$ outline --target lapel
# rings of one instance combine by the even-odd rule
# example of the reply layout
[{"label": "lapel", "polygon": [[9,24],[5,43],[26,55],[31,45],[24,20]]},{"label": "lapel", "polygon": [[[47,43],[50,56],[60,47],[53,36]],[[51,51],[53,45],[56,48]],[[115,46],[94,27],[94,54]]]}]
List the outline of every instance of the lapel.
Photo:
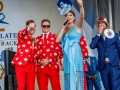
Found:
[{"label": "lapel", "polygon": [[109,39],[109,38],[106,37],[104,42],[106,42],[104,43],[106,44],[102,43],[105,48],[109,46],[111,42],[112,43],[114,40],[114,38]]},{"label": "lapel", "polygon": [[52,33],[51,32],[48,34],[47,41],[50,42],[51,42]]},{"label": "lapel", "polygon": [[109,44],[109,40],[111,40],[106,37],[105,39],[106,45],[107,47]]},{"label": "lapel", "polygon": [[100,36],[101,38],[101,42],[104,48],[105,46],[106,48],[106,44],[105,41],[102,36]]},{"label": "lapel", "polygon": [[90,66],[88,62],[86,61],[88,68],[88,70]]},{"label": "lapel", "polygon": [[109,43],[109,39],[106,37],[105,36],[105,41],[101,35],[101,41],[102,45],[106,48],[107,47]]},{"label": "lapel", "polygon": [[[50,42],[52,34],[51,32],[45,37],[47,38],[46,41],[47,43]],[[49,44],[44,44],[43,38],[43,34],[42,33],[41,38],[43,45],[47,45]]]}]

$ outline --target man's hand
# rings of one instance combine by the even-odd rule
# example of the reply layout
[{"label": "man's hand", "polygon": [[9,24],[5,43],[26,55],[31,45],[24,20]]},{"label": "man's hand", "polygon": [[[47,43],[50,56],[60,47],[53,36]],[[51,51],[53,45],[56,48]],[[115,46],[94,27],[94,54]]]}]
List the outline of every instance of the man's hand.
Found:
[{"label": "man's hand", "polygon": [[45,66],[49,64],[49,60],[47,59],[43,59],[41,62],[42,65]]},{"label": "man's hand", "polygon": [[90,75],[90,79],[95,80],[96,79],[96,75],[92,75],[91,77]]},{"label": "man's hand", "polygon": [[93,79],[95,80],[96,79],[96,75],[93,75]]},{"label": "man's hand", "polygon": [[102,34],[104,27],[102,26],[101,25],[98,29],[98,33],[101,34]]},{"label": "man's hand", "polygon": [[30,23],[28,27],[31,29],[35,29],[36,28],[36,24],[34,23]]},{"label": "man's hand", "polygon": [[36,37],[35,36],[31,36],[31,38],[35,43],[36,41]]}]

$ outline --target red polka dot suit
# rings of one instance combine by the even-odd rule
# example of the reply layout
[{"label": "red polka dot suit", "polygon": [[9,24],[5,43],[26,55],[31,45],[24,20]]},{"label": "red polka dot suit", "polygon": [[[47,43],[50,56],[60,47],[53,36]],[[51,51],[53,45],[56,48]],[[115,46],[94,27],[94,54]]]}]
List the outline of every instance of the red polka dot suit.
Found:
[{"label": "red polka dot suit", "polygon": [[[86,62],[86,60],[84,60],[85,58],[88,54],[87,43],[84,36],[81,36],[80,41],[80,46],[82,50],[82,54],[84,62],[83,61],[83,66],[84,72],[87,72],[88,70]],[[87,86],[86,77],[86,73],[84,73],[84,90],[87,90]]]},{"label": "red polka dot suit", "polygon": [[[58,56],[60,59],[60,61],[63,57],[62,50],[60,43],[55,42],[56,40],[57,35],[50,32],[48,32],[46,36],[43,34],[37,37],[36,42],[37,40],[35,47],[37,53],[36,57],[37,55],[37,78],[38,82],[39,90],[48,90],[47,87],[48,89],[47,85],[48,87],[48,80],[49,78],[52,88],[52,90],[61,90],[60,86],[59,73]],[[41,62],[42,59],[47,59],[49,60],[49,64],[46,66],[42,65]],[[46,40],[43,39],[46,37]]]},{"label": "red polka dot suit", "polygon": [[25,86],[27,89],[28,90],[34,90],[34,86],[35,74],[35,65],[33,59],[34,54],[33,45],[34,42],[33,41],[31,38],[31,34],[29,32],[28,28],[24,28],[26,29],[21,30],[18,32],[18,36],[17,51],[11,63],[15,66],[15,71],[17,80],[18,86],[17,90],[25,90]]}]

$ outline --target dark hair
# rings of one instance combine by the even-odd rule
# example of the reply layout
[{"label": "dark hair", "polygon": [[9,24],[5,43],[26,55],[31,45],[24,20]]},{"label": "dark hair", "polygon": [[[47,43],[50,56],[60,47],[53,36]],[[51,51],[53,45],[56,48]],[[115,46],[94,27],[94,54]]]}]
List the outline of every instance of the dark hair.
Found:
[{"label": "dark hair", "polygon": [[[66,14],[65,13],[65,17],[66,17],[68,13],[72,13],[74,17],[75,17],[75,13],[71,10]],[[75,22],[75,19],[74,20],[73,22]]]},{"label": "dark hair", "polygon": [[29,25],[31,23],[36,23],[32,20],[28,20],[26,23],[26,25]]},{"label": "dark hair", "polygon": [[44,22],[49,22],[50,24],[50,20],[46,19],[43,19],[41,22],[41,27],[43,23]]},{"label": "dark hair", "polygon": [[72,13],[75,18],[75,14],[71,9],[66,15],[65,13],[65,18],[68,13]]}]

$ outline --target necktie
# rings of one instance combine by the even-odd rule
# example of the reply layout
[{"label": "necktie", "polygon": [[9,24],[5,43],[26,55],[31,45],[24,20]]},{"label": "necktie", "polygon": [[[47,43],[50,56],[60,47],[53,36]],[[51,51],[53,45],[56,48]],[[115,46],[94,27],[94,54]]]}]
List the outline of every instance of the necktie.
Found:
[{"label": "necktie", "polygon": [[48,34],[44,34],[44,43],[45,45],[47,40],[46,35]]}]

